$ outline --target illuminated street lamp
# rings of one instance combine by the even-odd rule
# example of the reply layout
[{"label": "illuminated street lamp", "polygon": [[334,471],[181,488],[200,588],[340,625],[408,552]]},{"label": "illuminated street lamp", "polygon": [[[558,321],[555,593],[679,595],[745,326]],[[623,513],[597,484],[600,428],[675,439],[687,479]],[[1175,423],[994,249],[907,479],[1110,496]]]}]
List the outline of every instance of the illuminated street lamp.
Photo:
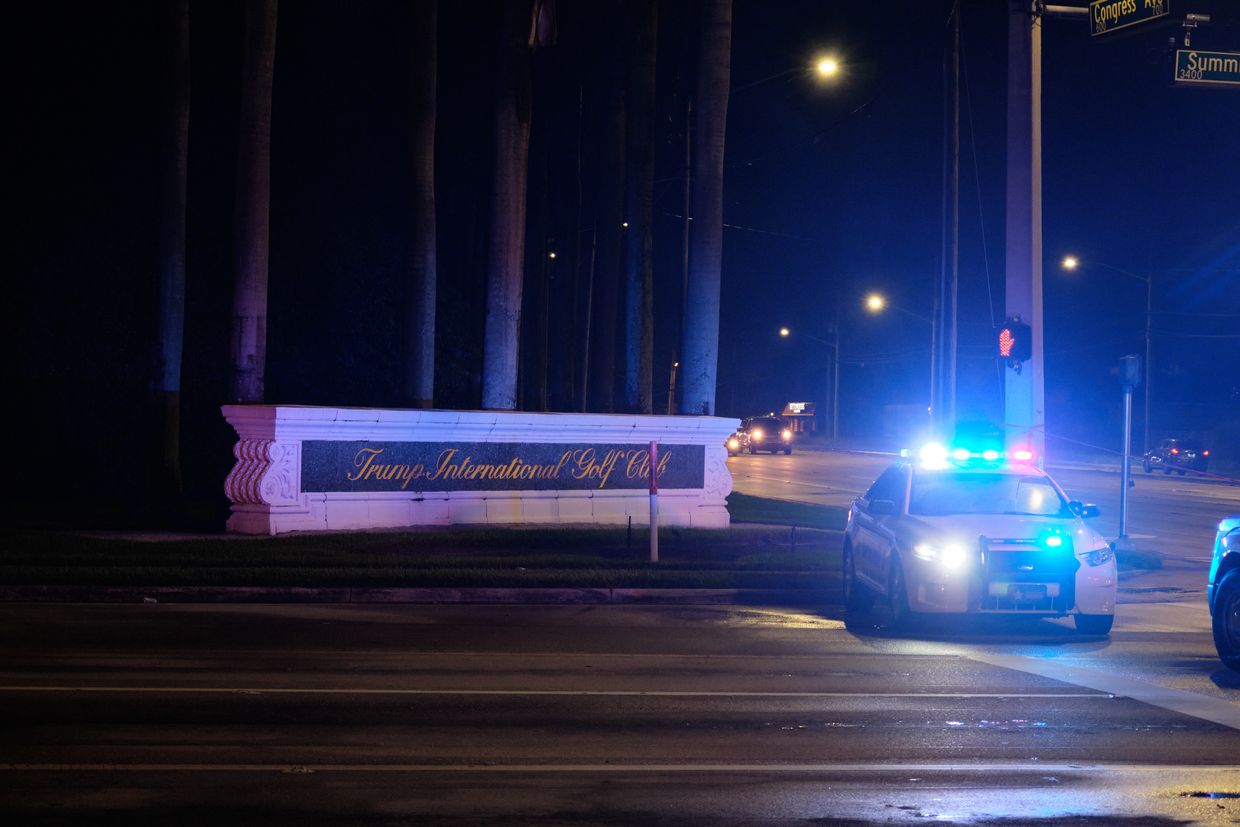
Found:
[{"label": "illuminated street lamp", "polygon": [[889,307],[930,325],[931,338],[930,349],[930,364],[929,383],[930,399],[927,409],[927,413],[933,420],[934,414],[935,358],[934,346],[936,330],[935,320],[916,313],[898,305],[890,304],[883,295],[877,292],[871,292],[865,297],[864,304],[867,310],[873,314],[879,314]]},{"label": "illuminated street lamp", "polygon": [[[1112,271],[1145,283],[1146,291],[1145,325],[1144,329],[1145,351],[1145,377],[1143,399],[1144,412],[1142,454],[1150,450],[1149,431],[1150,388],[1152,373],[1151,321],[1152,317],[1152,276],[1143,276],[1103,262],[1088,260],[1087,265]],[[1063,269],[1070,272],[1082,267],[1082,261],[1076,256],[1066,255],[1061,260],[1060,264]]]},{"label": "illuminated street lamp", "polygon": [[821,55],[810,65],[800,65],[777,73],[770,76],[735,87],[730,90],[732,95],[778,79],[798,74],[805,76],[814,76],[821,80],[833,80],[843,74],[843,65],[837,56],[831,55]]},{"label": "illuminated street lamp", "polygon": [[[840,362],[839,339],[839,321],[838,313],[834,330],[834,342],[830,341],[808,334],[801,333],[797,335],[816,342],[832,349],[833,357],[832,382],[832,441],[838,441],[839,431],[838,427],[839,413],[839,370]],[[793,335],[790,328],[784,326],[779,328],[779,335],[785,339]]]},{"label": "illuminated street lamp", "polygon": [[821,56],[815,66],[817,74],[821,77],[831,77],[837,75],[840,70],[840,65],[837,59],[832,56]]}]

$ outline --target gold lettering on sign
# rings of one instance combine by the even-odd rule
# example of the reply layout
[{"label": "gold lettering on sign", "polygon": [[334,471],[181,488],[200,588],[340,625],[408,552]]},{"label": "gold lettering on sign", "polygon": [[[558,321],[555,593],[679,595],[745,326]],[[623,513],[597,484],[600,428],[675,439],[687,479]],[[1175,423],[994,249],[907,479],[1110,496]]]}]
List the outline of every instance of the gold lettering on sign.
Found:
[{"label": "gold lettering on sign", "polygon": [[[555,480],[563,478],[566,470],[572,479],[590,481],[603,490],[622,461],[626,479],[648,479],[650,474],[649,452],[645,449],[611,449],[601,452],[593,447],[564,450],[557,461],[545,464],[529,463],[518,457],[499,463],[475,463],[471,454],[462,456],[459,448],[453,447],[442,450],[429,470],[421,464],[382,463],[383,448],[360,448],[353,458],[353,470],[346,472],[345,479],[351,482],[368,481],[399,482],[402,491],[414,481],[483,480],[518,481]],[[660,455],[657,473],[663,475],[669,466],[672,450],[668,449]]]},{"label": "gold lettering on sign", "polygon": [[361,481],[373,479],[384,481],[400,481],[402,490],[406,489],[409,483],[424,476],[425,470],[421,464],[410,465],[406,464],[384,464],[375,461],[385,449],[362,448],[355,456],[353,464],[357,471],[345,474],[348,481]]}]

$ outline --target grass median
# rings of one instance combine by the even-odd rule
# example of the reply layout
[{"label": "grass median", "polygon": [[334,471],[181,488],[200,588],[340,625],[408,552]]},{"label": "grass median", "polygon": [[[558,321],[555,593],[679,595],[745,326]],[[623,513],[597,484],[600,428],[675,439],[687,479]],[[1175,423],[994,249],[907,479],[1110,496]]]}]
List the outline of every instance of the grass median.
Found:
[{"label": "grass median", "polygon": [[[9,533],[0,540],[0,586],[147,587],[244,587],[461,588],[478,587],[746,589],[820,589],[838,586],[844,509],[734,494],[728,499],[733,525],[727,529],[660,528],[660,562],[650,562],[647,527],[432,528],[387,532],[308,534],[257,537],[44,531]],[[1133,553],[1120,557],[1121,568],[1158,568],[1158,556]]]},{"label": "grass median", "polygon": [[277,537],[186,537],[163,535],[50,532],[9,533],[0,546],[0,584],[5,586],[480,587],[799,589],[820,589],[838,583],[840,541],[838,531],[844,516],[841,510],[734,495],[731,529],[660,529],[660,562],[649,561],[649,528],[538,527],[522,528],[461,527],[385,532],[285,535]]}]

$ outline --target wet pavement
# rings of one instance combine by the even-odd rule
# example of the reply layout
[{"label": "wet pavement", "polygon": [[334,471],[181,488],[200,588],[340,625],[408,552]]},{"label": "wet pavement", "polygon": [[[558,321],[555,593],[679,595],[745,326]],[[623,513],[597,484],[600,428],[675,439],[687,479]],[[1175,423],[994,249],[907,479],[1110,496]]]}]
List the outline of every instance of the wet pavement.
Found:
[{"label": "wet pavement", "polygon": [[817,612],[773,607],[0,605],[0,691],[7,717],[0,739],[0,809],[12,824],[126,817],[182,823],[321,823],[694,824],[823,823],[814,819],[958,823],[1233,823],[1239,816],[1240,732],[1225,721],[1240,710],[1240,682],[1217,663],[1189,604],[1124,605],[1111,639],[1084,638],[1054,621],[927,627],[904,637],[888,632],[880,615],[845,623],[831,606]]}]

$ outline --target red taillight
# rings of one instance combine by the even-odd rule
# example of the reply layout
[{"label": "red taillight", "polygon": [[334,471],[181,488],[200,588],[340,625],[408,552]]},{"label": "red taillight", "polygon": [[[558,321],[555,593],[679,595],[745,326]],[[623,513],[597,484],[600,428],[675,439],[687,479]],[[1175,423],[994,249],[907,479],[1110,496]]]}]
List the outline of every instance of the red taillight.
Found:
[{"label": "red taillight", "polygon": [[1210,451],[1206,450],[1202,452],[1203,457],[1204,456],[1209,456],[1209,452]]},{"label": "red taillight", "polygon": [[1169,452],[1174,455],[1179,454],[1179,450],[1175,448],[1174,448]]},{"label": "red taillight", "polygon": [[1018,462],[1029,462],[1033,460],[1033,452],[1026,449],[1018,449],[1013,452],[1013,459]]}]

